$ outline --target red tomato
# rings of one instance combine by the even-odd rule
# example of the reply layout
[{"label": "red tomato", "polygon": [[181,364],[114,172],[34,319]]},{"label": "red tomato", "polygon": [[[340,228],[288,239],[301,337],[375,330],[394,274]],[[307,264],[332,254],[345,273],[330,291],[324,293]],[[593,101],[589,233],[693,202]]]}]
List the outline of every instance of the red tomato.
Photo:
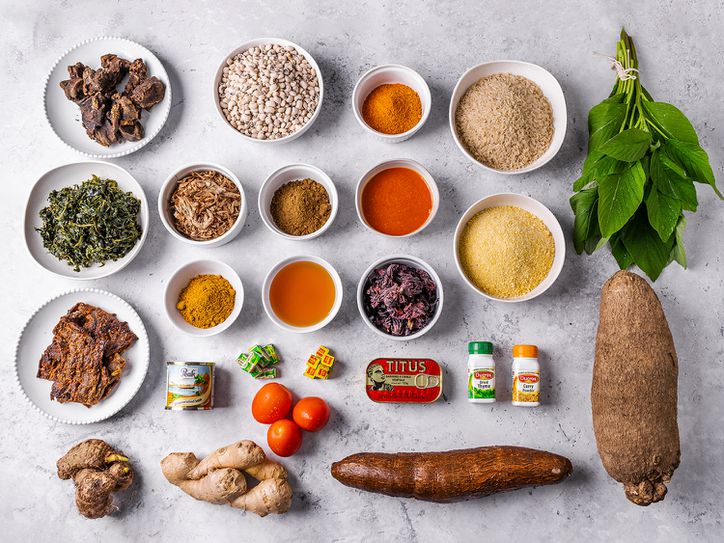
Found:
[{"label": "red tomato", "polygon": [[316,397],[307,397],[298,401],[293,410],[293,419],[296,424],[304,430],[314,432],[321,430],[327,423],[330,417],[330,409],[328,405],[322,398]]},{"label": "red tomato", "polygon": [[284,457],[290,456],[297,452],[301,446],[302,442],[302,431],[296,423],[288,419],[284,419],[274,422],[269,428],[267,434],[268,445],[273,452],[279,456]]},{"label": "red tomato", "polygon": [[272,423],[285,418],[289,415],[293,401],[292,394],[287,388],[280,384],[276,383],[269,383],[260,388],[254,398],[252,404],[252,414],[255,420],[261,423],[267,424]]}]

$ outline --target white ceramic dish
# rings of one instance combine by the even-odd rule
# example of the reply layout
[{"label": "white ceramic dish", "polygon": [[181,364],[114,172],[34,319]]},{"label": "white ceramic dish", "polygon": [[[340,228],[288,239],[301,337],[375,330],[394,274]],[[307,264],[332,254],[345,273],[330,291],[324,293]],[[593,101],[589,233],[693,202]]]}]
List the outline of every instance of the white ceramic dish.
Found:
[{"label": "white ceramic dish", "polygon": [[[309,333],[322,329],[334,319],[340,308],[343,296],[343,286],[339,275],[332,265],[324,259],[315,256],[305,255],[300,255],[287,258],[277,263],[268,273],[265,278],[262,289],[262,301],[265,312],[271,321],[283,330],[296,333]],[[325,319],[314,325],[306,327],[298,327],[289,325],[277,317],[272,308],[270,300],[270,290],[273,279],[280,270],[289,264],[301,261],[309,261],[320,265],[325,268],[332,278],[335,288],[335,299],[329,314]]]},{"label": "white ceramic dish", "polygon": [[[442,282],[436,272],[428,263],[421,259],[410,255],[401,254],[382,258],[374,262],[365,270],[358,284],[357,291],[357,305],[361,316],[366,325],[378,335],[387,339],[398,341],[406,341],[416,339],[427,333],[437,323],[442,311],[444,298]],[[393,263],[403,263],[413,267],[425,270],[432,278],[437,286],[438,302],[435,313],[427,326],[408,336],[396,336],[385,332],[379,329],[371,322],[366,313],[364,307],[365,285],[369,277],[375,269],[391,264]]]},{"label": "white ceramic dish", "polygon": [[[503,174],[518,174],[530,172],[541,167],[551,160],[558,152],[564,140],[567,126],[567,112],[565,99],[561,86],[552,74],[540,66],[527,62],[512,60],[501,60],[482,63],[467,70],[458,81],[452,93],[449,110],[449,121],[450,129],[456,144],[463,154],[473,162],[487,170]],[[455,121],[455,116],[459,101],[470,86],[481,78],[496,73],[509,73],[525,77],[537,84],[551,105],[553,116],[553,134],[550,146],[539,158],[529,165],[518,170],[508,171],[494,169],[480,162],[472,156],[462,143],[458,136]]]},{"label": "white ceramic dish", "polygon": [[[457,269],[467,284],[476,292],[483,296],[493,300],[504,302],[520,302],[532,299],[542,294],[555,282],[561,271],[565,260],[565,239],[559,222],[550,210],[540,202],[525,195],[509,193],[500,193],[483,198],[469,207],[458,222],[454,236],[454,252]],[[471,218],[484,209],[494,207],[507,205],[522,208],[542,220],[553,236],[555,251],[554,259],[550,271],[540,284],[527,294],[516,298],[498,298],[485,293],[470,281],[464,271],[461,264],[458,249],[460,236],[464,227]]]},{"label": "white ceramic dish", "polygon": [[[356,211],[359,219],[366,228],[379,235],[391,238],[403,238],[412,236],[424,230],[433,220],[439,208],[440,200],[440,194],[436,183],[430,173],[419,163],[413,160],[407,159],[396,159],[383,162],[377,165],[364,174],[357,183],[355,202]],[[372,227],[365,219],[362,207],[362,196],[366,185],[374,176],[381,172],[391,168],[407,168],[416,171],[423,179],[427,185],[430,191],[432,199],[432,208],[429,217],[421,227],[410,233],[403,235],[391,235],[380,232]]]},{"label": "white ceramic dish", "polygon": [[[24,234],[26,246],[33,260],[46,270],[63,277],[79,280],[89,280],[102,278],[118,272],[130,263],[140,251],[147,237],[149,226],[149,212],[147,199],[141,186],[126,170],[109,162],[89,161],[62,165],[50,170],[41,176],[32,188],[26,204],[24,220]],[[107,262],[103,265],[95,264],[76,273],[65,261],[59,260],[45,249],[40,234],[35,230],[43,225],[39,215],[40,210],[48,205],[47,199],[50,192],[80,183],[94,176],[116,180],[119,188],[130,192],[141,201],[139,220],[142,230],[142,235],[133,248],[120,260]]]},{"label": "white ceramic dish", "polygon": [[[284,239],[295,240],[306,240],[318,237],[330,228],[336,216],[339,206],[337,190],[330,177],[320,169],[311,165],[298,163],[285,166],[269,175],[262,185],[258,197],[259,213],[265,225],[273,232]],[[301,180],[309,177],[321,184],[326,190],[329,197],[331,208],[330,216],[324,225],[316,231],[306,235],[300,236],[289,235],[278,228],[271,214],[271,204],[274,194],[282,185],[295,180]]]},{"label": "white ceramic dish", "polygon": [[[300,46],[292,42],[285,39],[271,38],[259,38],[248,41],[236,48],[226,55],[217,70],[214,80],[213,96],[217,112],[225,125],[240,137],[248,141],[261,143],[272,144],[287,143],[299,137],[311,127],[317,118],[321,110],[324,96],[324,89],[322,73],[314,58],[304,49]],[[262,140],[253,138],[242,133],[232,126],[226,118],[222,110],[218,91],[221,80],[223,68],[227,66],[227,61],[237,55],[251,48],[266,44],[275,44],[294,47],[301,55],[305,57],[316,73],[319,84],[319,98],[317,106],[312,116],[306,124],[301,127],[298,131],[282,138],[271,140]]]},{"label": "white ceramic dish", "polygon": [[[157,204],[159,215],[164,226],[173,237],[183,242],[196,246],[209,248],[222,246],[231,241],[239,234],[245,223],[248,213],[247,199],[240,181],[231,171],[220,165],[212,163],[191,163],[182,167],[170,175],[163,184],[160,191]],[[205,170],[217,171],[232,181],[236,186],[241,196],[241,202],[239,216],[230,230],[217,238],[206,241],[199,241],[188,238],[176,230],[170,206],[170,199],[179,181],[192,171]]]},{"label": "white ceramic dish", "polygon": [[[352,98],[353,111],[356,119],[363,129],[379,140],[388,143],[397,143],[407,140],[420,130],[425,123],[431,110],[431,93],[429,87],[423,77],[409,67],[394,64],[376,66],[363,74],[357,82],[354,88]],[[422,109],[422,115],[420,121],[412,128],[404,133],[396,134],[385,134],[372,129],[364,120],[362,113],[362,107],[367,96],[376,88],[384,84],[394,84],[396,83],[406,85],[414,90],[420,98]]]},{"label": "white ceramic dish", "polygon": [[[239,316],[244,303],[244,289],[240,277],[229,265],[217,260],[206,259],[193,261],[181,266],[172,274],[167,283],[164,293],[164,306],[167,317],[177,329],[189,335],[199,337],[207,337],[219,334],[229,328]],[[220,324],[210,328],[197,328],[186,322],[176,307],[180,293],[195,276],[208,274],[219,275],[226,279],[236,291],[234,307],[228,318]]]},{"label": "white ceramic dish", "polygon": [[[120,411],[135,395],[144,381],[149,365],[149,342],[143,322],[133,308],[118,296],[99,289],[85,288],[68,291],[52,298],[34,312],[21,332],[15,351],[15,378],[24,396],[37,411],[54,421],[70,424],[88,424],[105,420]],[[52,330],[62,316],[77,302],[84,302],[116,314],[121,321],[126,321],[139,339],[122,355],[127,361],[119,383],[109,396],[98,404],[89,408],[77,403],[59,403],[50,399],[51,381],[37,378],[38,363],[47,346],[51,344],[53,336]]]},{"label": "white ceramic dish", "polygon": [[[150,51],[139,44],[125,38],[113,37],[100,37],[84,41],[72,47],[60,56],[51,69],[46,79],[43,100],[47,119],[53,131],[63,143],[87,157],[104,159],[124,156],[141,149],[161,131],[171,110],[172,92],[169,77],[160,60]],[[136,142],[125,142],[105,147],[88,137],[81,123],[81,115],[78,106],[66,98],[58,83],[68,78],[67,66],[80,62],[96,70],[100,65],[100,57],[110,52],[131,61],[140,57],[148,66],[148,75],[158,77],[166,86],[164,99],[149,111],[143,111],[141,121],[144,128],[145,137]]]}]

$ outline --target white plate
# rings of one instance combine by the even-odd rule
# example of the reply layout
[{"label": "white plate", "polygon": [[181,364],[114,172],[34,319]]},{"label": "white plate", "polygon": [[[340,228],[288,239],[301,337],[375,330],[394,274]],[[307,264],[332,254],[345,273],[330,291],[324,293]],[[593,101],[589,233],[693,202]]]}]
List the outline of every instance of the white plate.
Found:
[{"label": "white plate", "polygon": [[[530,172],[541,167],[551,160],[558,152],[564,140],[567,126],[567,109],[563,91],[559,83],[551,73],[538,65],[522,61],[512,60],[502,60],[482,63],[467,70],[458,81],[452,93],[449,109],[449,122],[454,141],[463,154],[476,164],[487,170],[503,174],[517,174]],[[480,79],[496,73],[509,73],[525,77],[534,82],[540,89],[551,105],[553,117],[553,136],[550,146],[541,156],[528,166],[515,170],[498,170],[490,167],[480,162],[467,150],[458,136],[455,121],[455,117],[459,101],[471,85]]]},{"label": "white plate", "polygon": [[[88,424],[107,419],[123,408],[136,394],[145,378],[149,363],[149,342],[143,322],[133,308],[118,296],[102,290],[89,288],[68,291],[53,298],[40,307],[30,318],[21,333],[16,347],[15,364],[15,377],[25,397],[36,410],[54,421],[70,424]],[[126,365],[121,379],[115,390],[105,399],[98,404],[89,408],[77,403],[59,403],[50,399],[51,381],[37,378],[38,363],[43,352],[51,342],[53,335],[52,330],[62,316],[74,305],[79,302],[84,302],[116,314],[119,320],[128,322],[131,330],[138,336],[138,340],[122,355],[126,360]]]},{"label": "white plate", "polygon": [[[120,167],[110,163],[93,161],[64,165],[50,170],[41,176],[32,188],[26,205],[24,223],[24,234],[26,245],[32,257],[40,266],[57,275],[72,279],[83,280],[97,279],[108,276],[120,270],[130,263],[140,250],[147,236],[149,225],[149,212],[147,199],[141,186],[127,171]],[[92,177],[92,175],[117,181],[120,189],[132,192],[141,202],[139,217],[142,233],[141,237],[130,251],[120,260],[106,262],[103,266],[95,264],[76,273],[66,261],[61,261],[44,248],[40,234],[35,230],[43,225],[39,215],[40,210],[48,205],[48,196],[51,191],[78,184]]]},{"label": "white plate", "polygon": [[[116,37],[99,37],[81,42],[65,52],[54,64],[46,79],[43,100],[47,119],[52,129],[61,141],[76,151],[90,158],[114,158],[127,155],[145,146],[159,133],[167,118],[171,107],[172,95],[169,77],[160,60],[146,48],[128,39]],[[67,99],[59,83],[68,78],[67,66],[80,62],[94,69],[100,67],[100,57],[110,53],[131,61],[141,58],[147,66],[149,76],[155,76],[166,85],[165,98],[149,111],[143,111],[141,120],[145,135],[140,141],[114,144],[106,148],[88,137],[81,123],[80,108],[74,103]]]}]

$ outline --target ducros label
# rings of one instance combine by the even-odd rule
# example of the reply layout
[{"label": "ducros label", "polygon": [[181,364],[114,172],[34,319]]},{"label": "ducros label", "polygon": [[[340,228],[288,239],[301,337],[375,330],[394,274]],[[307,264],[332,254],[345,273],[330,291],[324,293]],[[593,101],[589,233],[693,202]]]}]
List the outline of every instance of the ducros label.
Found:
[{"label": "ducros label", "polygon": [[495,368],[481,368],[469,372],[468,387],[468,399],[495,399]]},{"label": "ducros label", "polygon": [[539,402],[540,394],[540,372],[528,371],[517,373],[513,372],[512,401],[523,402]]}]

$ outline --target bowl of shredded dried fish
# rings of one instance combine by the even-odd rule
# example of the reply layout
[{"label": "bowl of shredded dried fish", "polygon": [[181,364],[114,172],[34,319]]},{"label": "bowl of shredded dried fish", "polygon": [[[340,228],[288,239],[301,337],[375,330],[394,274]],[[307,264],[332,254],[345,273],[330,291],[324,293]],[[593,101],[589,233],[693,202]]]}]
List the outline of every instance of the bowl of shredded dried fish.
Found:
[{"label": "bowl of shredded dried fish", "polygon": [[158,211],[164,225],[174,238],[187,243],[207,247],[217,247],[232,241],[241,230],[247,217],[248,210],[243,188],[237,177],[228,169],[214,163],[195,163],[184,166],[168,177],[161,188],[158,201]]},{"label": "bowl of shredded dried fish", "polygon": [[562,268],[565,258],[565,239],[558,221],[548,208],[533,198],[518,194],[503,193],[489,196],[475,203],[463,214],[456,228],[454,240],[455,259],[458,270],[467,284],[478,293],[493,300],[507,302],[518,302],[532,299],[546,291],[556,280]]}]

